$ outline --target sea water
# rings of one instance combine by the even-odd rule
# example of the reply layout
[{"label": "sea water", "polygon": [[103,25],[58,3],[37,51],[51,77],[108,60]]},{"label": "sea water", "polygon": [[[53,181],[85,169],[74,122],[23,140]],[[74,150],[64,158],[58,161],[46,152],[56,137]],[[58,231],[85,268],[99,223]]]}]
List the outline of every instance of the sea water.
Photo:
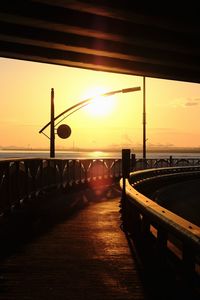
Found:
[{"label": "sea water", "polygon": [[[112,151],[69,151],[65,150],[67,151],[56,151],[55,156],[55,158],[72,159],[110,159],[117,159],[121,158],[121,152],[117,151],[116,152]],[[50,156],[49,151],[45,150],[41,151],[37,150],[0,150],[0,159],[13,158],[22,158],[26,157],[35,158],[49,158]],[[200,158],[200,153],[194,152],[168,152],[170,151],[164,152],[148,152],[147,150],[146,156],[147,160],[149,158],[154,158],[159,159],[164,158],[168,158],[171,156],[174,158]],[[142,158],[143,155],[142,152],[136,152],[136,158]]]}]

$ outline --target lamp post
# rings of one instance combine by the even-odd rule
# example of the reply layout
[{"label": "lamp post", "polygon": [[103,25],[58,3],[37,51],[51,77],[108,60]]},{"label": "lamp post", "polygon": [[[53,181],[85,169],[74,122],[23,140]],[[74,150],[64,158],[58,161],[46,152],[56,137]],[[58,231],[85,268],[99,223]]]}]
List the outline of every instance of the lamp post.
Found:
[{"label": "lamp post", "polygon": [[146,92],[145,77],[143,77],[143,158],[145,161],[146,157]]},{"label": "lamp post", "polygon": [[[54,89],[51,89],[51,115],[50,122],[49,122],[38,132],[42,133],[50,139],[50,157],[55,157],[55,121],[67,113],[68,114],[64,117],[56,125],[60,124],[59,123],[70,115],[74,113],[78,110],[90,104],[95,97],[96,96],[91,97],[79,102],[72,106],[68,108],[61,113],[55,117],[54,114]],[[110,96],[114,95],[118,93],[127,93],[132,92],[139,91],[142,89],[139,87],[133,87],[129,88],[118,90],[108,92],[100,94],[99,96]],[[43,132],[49,125],[50,127],[50,138]],[[67,135],[66,133],[67,138],[70,134],[71,132],[71,128],[66,125],[69,129],[68,128],[69,134]]]},{"label": "lamp post", "polygon": [[55,131],[54,126],[55,128],[54,123],[54,90],[52,87],[51,92],[51,101],[50,118],[50,157],[55,157]]}]

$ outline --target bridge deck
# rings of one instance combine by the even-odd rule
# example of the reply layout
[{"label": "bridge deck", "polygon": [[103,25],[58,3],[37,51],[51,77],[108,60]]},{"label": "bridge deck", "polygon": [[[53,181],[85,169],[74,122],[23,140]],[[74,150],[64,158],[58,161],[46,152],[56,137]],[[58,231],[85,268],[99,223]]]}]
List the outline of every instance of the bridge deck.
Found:
[{"label": "bridge deck", "polygon": [[4,253],[1,258],[0,275],[0,299],[59,299],[72,300],[77,299],[94,300],[103,299],[107,300],[114,299],[147,299],[144,289],[137,263],[132,256],[124,233],[120,230],[119,209],[119,197],[113,196],[104,198],[98,201],[89,202],[84,194],[86,206],[70,215],[68,215],[65,209],[61,212],[56,206],[52,205],[48,212],[43,210],[43,218],[35,220],[30,232],[31,237],[23,243],[15,247],[15,251],[10,250],[10,254]]}]

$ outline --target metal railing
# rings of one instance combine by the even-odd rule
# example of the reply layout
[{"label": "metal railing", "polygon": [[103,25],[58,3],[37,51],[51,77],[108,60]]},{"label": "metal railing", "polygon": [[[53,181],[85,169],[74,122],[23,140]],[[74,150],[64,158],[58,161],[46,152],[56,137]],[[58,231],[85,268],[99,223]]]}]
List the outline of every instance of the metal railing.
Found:
[{"label": "metal railing", "polygon": [[196,178],[200,179],[200,166],[178,167],[172,167],[137,171],[127,175],[126,167],[129,160],[125,156],[122,163],[123,176],[120,182],[122,190],[122,196],[120,205],[120,209],[123,229],[130,238],[136,242],[142,243],[143,249],[147,249],[147,257],[150,252],[150,248],[155,250],[157,258],[162,258],[162,262],[167,262],[174,263],[179,273],[188,280],[199,284],[200,268],[200,227],[186,220],[163,207],[150,199],[147,195],[154,190],[171,183],[185,181]]},{"label": "metal railing", "polygon": [[[188,167],[179,166],[180,162],[184,163],[189,162],[184,160],[175,161],[176,167],[157,168],[138,171],[124,177],[124,170],[121,159],[89,159],[83,160],[77,159],[73,160],[69,159],[43,159],[22,158],[18,159],[6,159],[0,161],[0,217],[11,212],[16,208],[20,208],[25,202],[33,201],[46,191],[59,190],[64,190],[66,193],[74,188],[103,185],[109,185],[118,182],[122,175],[121,184],[122,190],[121,211],[123,224],[123,228],[132,236],[136,237],[146,242],[153,239],[147,237],[153,236],[156,246],[164,256],[170,250],[169,245],[174,244],[174,249],[178,249],[175,254],[181,262],[183,273],[188,275],[196,273],[199,269],[200,237],[200,228],[197,226],[162,207],[143,194],[153,187],[156,181],[156,187],[161,186],[171,182],[186,180],[193,178],[200,178],[200,167],[197,159]],[[145,166],[148,167],[150,163],[156,166],[160,166],[161,160],[146,160]],[[129,157],[128,164],[139,168],[138,164],[140,160],[132,161]]]},{"label": "metal railing", "polygon": [[88,186],[95,182],[98,184],[110,184],[119,180],[121,176],[121,160],[115,159],[92,159],[80,160],[76,159],[72,160],[68,159],[67,160],[59,159],[32,159],[24,158],[26,159],[0,160],[0,216],[1,216],[10,212],[15,208],[19,208],[23,203],[39,196],[45,191],[55,189],[62,189],[68,191],[77,186]]},{"label": "metal railing", "polygon": [[[61,159],[27,158],[20,158],[18,159],[6,159],[0,160],[0,215],[10,212],[15,207],[20,207],[21,203],[38,196],[40,194],[44,191],[52,188],[69,190],[74,187],[88,185],[92,182],[98,181],[104,184],[110,184],[118,181],[122,174],[122,164],[121,159]],[[168,167],[174,165],[186,165],[196,166],[200,165],[200,159],[172,159],[172,156],[168,159],[146,159],[145,161],[142,159],[137,159],[133,156],[130,160],[131,168],[138,170],[151,167],[157,168],[165,166]]]},{"label": "metal railing", "polygon": [[168,157],[170,158],[159,158],[161,159],[156,158],[140,159],[136,159],[134,155],[133,155],[131,160],[134,167],[134,170],[140,170],[144,169],[161,168],[171,167],[186,166],[200,166],[200,158],[177,158],[170,156]]}]

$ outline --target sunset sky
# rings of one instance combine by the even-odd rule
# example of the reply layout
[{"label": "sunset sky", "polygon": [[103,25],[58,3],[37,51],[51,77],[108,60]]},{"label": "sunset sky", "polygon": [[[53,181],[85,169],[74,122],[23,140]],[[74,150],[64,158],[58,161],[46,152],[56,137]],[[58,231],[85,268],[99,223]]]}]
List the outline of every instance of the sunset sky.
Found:
[{"label": "sunset sky", "polygon": [[[50,119],[50,99],[51,87],[55,92],[55,116],[76,103],[100,92],[106,92],[130,87],[143,86],[143,77],[133,76],[95,71],[31,62],[10,59],[0,58],[1,96],[0,123],[1,127],[0,136],[0,147],[8,147],[12,146],[34,148],[49,148],[49,139],[38,132]],[[153,146],[200,147],[200,84],[158,79],[146,78],[147,143],[147,148]],[[143,95],[142,91],[125,94],[118,94],[112,97],[107,97],[105,102],[104,113],[99,108],[95,110],[91,105],[84,108],[72,115],[63,122],[69,125],[72,129],[72,134],[68,139],[63,140],[56,136],[56,148],[93,148],[97,150],[104,148],[136,147],[142,145],[142,109]],[[44,132],[49,135],[49,129]]]}]

